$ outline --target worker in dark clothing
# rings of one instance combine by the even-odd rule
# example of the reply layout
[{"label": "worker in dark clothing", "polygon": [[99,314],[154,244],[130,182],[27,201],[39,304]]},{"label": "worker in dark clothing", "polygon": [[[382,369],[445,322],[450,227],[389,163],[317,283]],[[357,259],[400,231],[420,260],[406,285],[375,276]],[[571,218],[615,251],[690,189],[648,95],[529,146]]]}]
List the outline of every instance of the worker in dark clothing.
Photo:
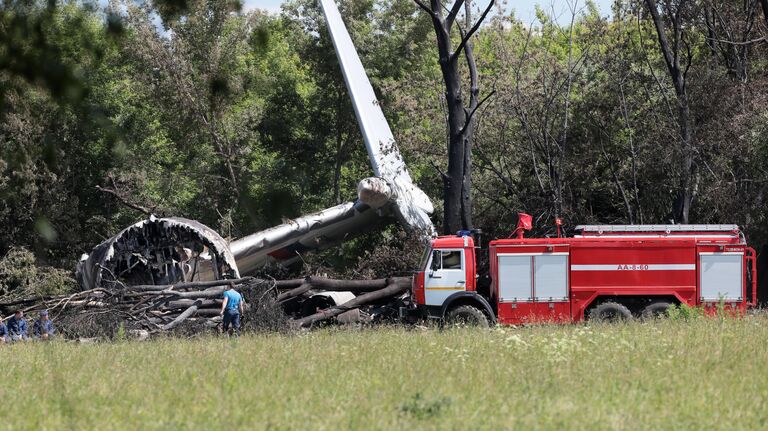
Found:
[{"label": "worker in dark clothing", "polygon": [[48,340],[52,338],[54,334],[54,328],[52,322],[50,318],[47,310],[42,310],[39,317],[34,323],[33,326],[33,333],[35,337],[44,340]]},{"label": "worker in dark clothing", "polygon": [[220,313],[223,317],[223,329],[229,336],[234,331],[238,337],[240,333],[240,322],[243,311],[244,302],[241,294],[235,289],[234,284],[230,284],[230,289],[224,292],[224,295],[221,312]]},{"label": "worker in dark clothing", "polygon": [[13,317],[8,321],[7,326],[9,334],[10,341],[20,341],[27,340],[27,323],[23,316],[23,311],[19,310],[15,312]]},{"label": "worker in dark clothing", "polygon": [[6,325],[3,321],[2,315],[0,315],[0,344],[6,343],[8,340],[8,330]]}]

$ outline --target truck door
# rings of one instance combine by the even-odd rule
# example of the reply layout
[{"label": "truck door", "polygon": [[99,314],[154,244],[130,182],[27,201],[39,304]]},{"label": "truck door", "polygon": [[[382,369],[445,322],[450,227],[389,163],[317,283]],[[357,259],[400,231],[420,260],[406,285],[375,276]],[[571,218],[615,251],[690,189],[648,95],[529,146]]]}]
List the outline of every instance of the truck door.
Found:
[{"label": "truck door", "polygon": [[465,290],[467,281],[466,272],[466,257],[463,249],[435,249],[432,253],[425,278],[425,304],[429,306],[441,306],[448,297],[456,292]]}]

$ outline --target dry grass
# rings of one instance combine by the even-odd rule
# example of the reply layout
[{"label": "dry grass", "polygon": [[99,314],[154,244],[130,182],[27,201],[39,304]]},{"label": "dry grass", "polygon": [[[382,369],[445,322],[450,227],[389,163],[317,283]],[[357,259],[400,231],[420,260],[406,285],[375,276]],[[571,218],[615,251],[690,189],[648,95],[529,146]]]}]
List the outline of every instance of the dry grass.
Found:
[{"label": "dry grass", "polygon": [[61,343],[0,346],[3,409],[0,414],[2,428],[17,429],[339,429],[676,429],[767,429],[768,420],[768,318],[755,316],[737,320],[662,321],[644,324],[499,328],[487,331],[466,328],[422,331],[392,328],[371,330],[326,330],[306,334],[250,336],[235,340],[213,338],[87,345]]}]

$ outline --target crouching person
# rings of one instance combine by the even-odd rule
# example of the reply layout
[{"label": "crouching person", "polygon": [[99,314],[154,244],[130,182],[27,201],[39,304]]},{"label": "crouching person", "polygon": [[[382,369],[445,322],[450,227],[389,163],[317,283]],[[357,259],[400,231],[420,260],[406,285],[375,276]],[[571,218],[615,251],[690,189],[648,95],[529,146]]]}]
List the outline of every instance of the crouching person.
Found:
[{"label": "crouching person", "polygon": [[23,311],[17,310],[14,314],[8,321],[7,326],[9,340],[13,342],[20,341],[24,341],[28,339],[27,330],[27,323],[23,316]]},{"label": "crouching person", "polygon": [[33,323],[33,333],[35,337],[39,339],[44,341],[52,339],[54,334],[54,328],[52,322],[50,318],[47,310],[40,311],[39,318]]},{"label": "crouching person", "polygon": [[241,294],[236,290],[234,284],[230,284],[230,288],[224,292],[222,307],[220,314],[223,316],[223,331],[230,335],[234,332],[238,337],[240,334],[240,325],[243,312],[244,301]]},{"label": "crouching person", "polygon": [[5,344],[8,340],[8,330],[6,325],[3,319],[2,315],[0,315],[0,344]]}]

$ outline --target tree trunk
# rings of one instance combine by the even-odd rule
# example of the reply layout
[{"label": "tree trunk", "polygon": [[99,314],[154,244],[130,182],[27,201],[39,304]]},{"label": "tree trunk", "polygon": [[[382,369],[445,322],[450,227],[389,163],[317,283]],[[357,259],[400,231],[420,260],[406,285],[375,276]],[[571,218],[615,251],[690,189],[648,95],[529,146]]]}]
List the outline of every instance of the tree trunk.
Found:
[{"label": "tree trunk", "polygon": [[689,214],[693,196],[693,180],[694,166],[692,141],[690,122],[690,112],[687,100],[687,96],[684,89],[682,94],[678,94],[679,121],[683,144],[681,183],[674,206],[674,211],[673,215],[676,223],[688,224],[689,220]]},{"label": "tree trunk", "polygon": [[448,124],[449,132],[448,155],[448,166],[446,175],[444,179],[444,234],[454,233],[464,227],[462,221],[462,208],[465,167],[466,131],[464,130],[465,120],[464,104],[462,98],[461,79],[456,59],[446,58],[440,58],[440,64],[446,88],[446,98],[448,109]]},{"label": "tree trunk", "polygon": [[672,44],[668,38],[664,21],[660,16],[655,0],[645,0],[657,32],[660,50],[664,58],[676,94],[678,115],[677,120],[680,132],[681,162],[680,166],[681,170],[679,183],[672,206],[672,215],[676,223],[687,224],[694,193],[694,181],[696,166],[694,158],[695,150],[693,143],[692,128],[686,84],[686,73],[691,61],[691,53],[689,48],[687,55],[687,63],[684,71],[681,67],[680,61],[682,45],[687,45],[683,37],[682,10],[685,6],[687,0],[681,0],[675,11],[668,10],[672,24]]},{"label": "tree trunk", "polygon": [[[445,86],[445,92],[447,111],[448,145],[448,162],[447,171],[442,174],[443,184],[444,216],[443,233],[452,234],[459,230],[472,228],[472,205],[471,198],[472,176],[472,146],[474,131],[474,115],[481,103],[478,98],[479,93],[478,76],[471,39],[487,15],[494,4],[494,0],[490,2],[477,21],[473,25],[471,13],[471,3],[466,3],[462,0],[455,0],[449,9],[442,0],[431,0],[429,7],[420,0],[414,0],[418,6],[430,15],[436,35],[440,67]],[[463,6],[465,13],[465,29],[459,29],[462,38],[454,51],[451,35],[455,19]],[[462,56],[466,59],[467,67],[470,77],[469,101],[464,99],[459,61]],[[444,15],[446,9],[448,14]]]}]

